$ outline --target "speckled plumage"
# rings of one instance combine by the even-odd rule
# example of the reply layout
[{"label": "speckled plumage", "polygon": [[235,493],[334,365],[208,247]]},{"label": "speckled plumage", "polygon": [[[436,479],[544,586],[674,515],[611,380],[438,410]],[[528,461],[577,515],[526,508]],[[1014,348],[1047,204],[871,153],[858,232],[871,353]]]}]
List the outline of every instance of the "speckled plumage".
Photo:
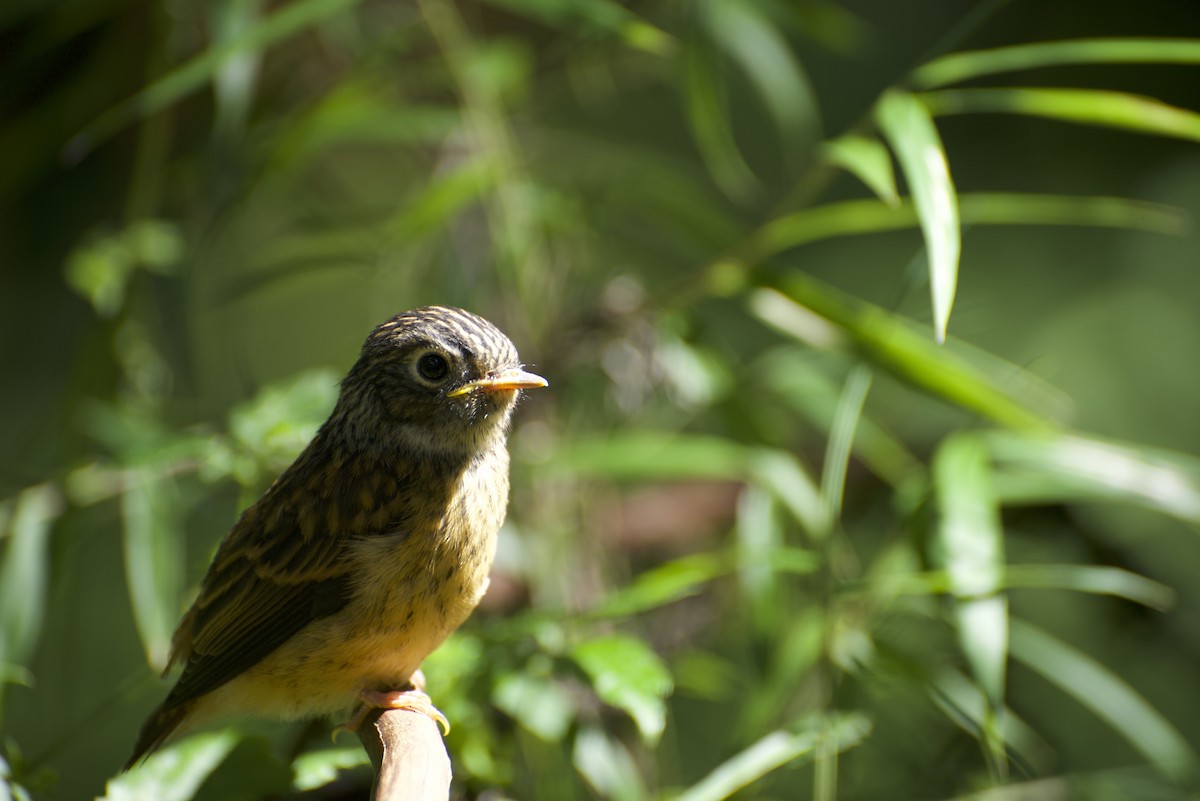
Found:
[{"label": "speckled plumage", "polygon": [[[403,688],[426,656],[466,619],[484,593],[509,494],[506,434],[519,390],[545,385],[544,379],[522,371],[515,347],[497,328],[473,314],[448,307],[423,307],[396,316],[371,332],[356,363],[344,379],[336,408],[306,449],[253,506],[247,509],[218,549],[197,598],[175,632],[170,663],[184,665],[177,684],[144,725],[127,768],[163,743],[171,734],[215,718],[242,713],[284,718],[332,715],[352,708],[362,689],[388,691]],[[439,373],[439,356],[447,372],[436,380],[426,375]]]}]

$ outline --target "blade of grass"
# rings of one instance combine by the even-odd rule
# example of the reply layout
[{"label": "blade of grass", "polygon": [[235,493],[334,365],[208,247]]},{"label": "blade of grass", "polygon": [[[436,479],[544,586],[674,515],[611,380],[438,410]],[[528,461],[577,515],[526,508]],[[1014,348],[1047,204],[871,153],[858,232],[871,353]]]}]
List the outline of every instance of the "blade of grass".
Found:
[{"label": "blade of grass", "polygon": [[864,404],[871,385],[873,376],[868,368],[860,365],[852,370],[847,379],[831,424],[822,476],[821,493],[825,503],[826,515],[831,528],[841,515],[846,474]]},{"label": "blade of grass", "polygon": [[982,50],[959,52],[940,57],[918,68],[910,76],[911,84],[922,89],[938,87],[986,75],[1066,64],[1126,64],[1131,63],[1158,64],[1200,64],[1200,40],[1159,38],[1093,38],[1028,44]]},{"label": "blade of grass", "polygon": [[1079,702],[1129,742],[1131,746],[1166,775],[1180,781],[1187,781],[1196,774],[1197,755],[1182,734],[1136,690],[1098,661],[1027,622],[1014,618],[1011,622],[1011,652],[1013,657]]},{"label": "blade of grass", "polygon": [[920,97],[934,115],[981,113],[1011,113],[1090,125],[1128,130],[1146,134],[1200,141],[1200,114],[1163,103],[1153,98],[1106,90],[1052,88],[990,88],[941,90],[924,93]]},{"label": "blade of grass", "polygon": [[961,246],[961,236],[956,196],[944,150],[928,109],[913,95],[891,89],[883,95],[876,108],[876,118],[881,131],[895,153],[908,184],[920,222],[928,254],[935,335],[938,342],[944,342],[950,313],[954,301]]}]

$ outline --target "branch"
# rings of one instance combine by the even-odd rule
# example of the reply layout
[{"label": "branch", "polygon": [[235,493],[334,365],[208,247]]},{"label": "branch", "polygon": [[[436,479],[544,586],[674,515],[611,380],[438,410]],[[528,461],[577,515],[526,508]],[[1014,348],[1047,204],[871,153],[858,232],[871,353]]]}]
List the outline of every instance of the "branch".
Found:
[{"label": "branch", "polygon": [[371,795],[372,801],[446,801],[450,795],[451,767],[448,753],[437,723],[426,714],[404,709],[390,709],[373,711],[356,730],[375,768],[376,778]]}]

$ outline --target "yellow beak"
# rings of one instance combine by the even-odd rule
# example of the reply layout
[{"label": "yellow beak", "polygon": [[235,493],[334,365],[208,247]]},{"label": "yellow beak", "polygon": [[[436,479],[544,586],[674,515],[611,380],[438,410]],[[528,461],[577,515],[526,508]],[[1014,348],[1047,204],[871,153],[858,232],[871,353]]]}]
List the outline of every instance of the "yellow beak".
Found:
[{"label": "yellow beak", "polygon": [[549,386],[545,378],[518,368],[512,368],[490,376],[467,383],[447,393],[447,397],[457,397],[477,391],[491,391],[529,389]]}]

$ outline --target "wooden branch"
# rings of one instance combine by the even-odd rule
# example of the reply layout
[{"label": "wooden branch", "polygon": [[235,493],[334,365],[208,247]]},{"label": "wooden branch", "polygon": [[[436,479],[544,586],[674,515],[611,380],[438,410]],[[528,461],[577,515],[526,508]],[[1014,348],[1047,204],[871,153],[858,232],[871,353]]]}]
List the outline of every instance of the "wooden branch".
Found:
[{"label": "wooden branch", "polygon": [[422,712],[404,709],[389,709],[373,711],[356,730],[375,768],[376,777],[371,796],[373,801],[448,801],[452,773],[449,756],[437,722]]}]

